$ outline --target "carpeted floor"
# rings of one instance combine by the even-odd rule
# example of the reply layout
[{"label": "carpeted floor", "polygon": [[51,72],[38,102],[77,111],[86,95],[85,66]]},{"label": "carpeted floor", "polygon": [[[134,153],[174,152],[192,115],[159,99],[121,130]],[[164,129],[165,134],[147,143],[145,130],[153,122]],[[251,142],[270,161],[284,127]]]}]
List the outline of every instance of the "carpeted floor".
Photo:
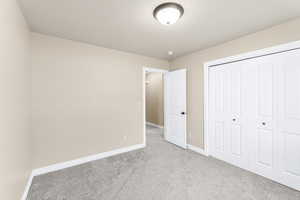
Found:
[{"label": "carpeted floor", "polygon": [[63,170],[39,176],[34,178],[27,200],[300,200],[300,192],[296,191],[267,179],[209,157],[205,157],[191,151],[181,149],[164,141],[162,137],[162,130],[151,127],[147,127],[147,146],[144,150],[139,150],[92,162]]}]

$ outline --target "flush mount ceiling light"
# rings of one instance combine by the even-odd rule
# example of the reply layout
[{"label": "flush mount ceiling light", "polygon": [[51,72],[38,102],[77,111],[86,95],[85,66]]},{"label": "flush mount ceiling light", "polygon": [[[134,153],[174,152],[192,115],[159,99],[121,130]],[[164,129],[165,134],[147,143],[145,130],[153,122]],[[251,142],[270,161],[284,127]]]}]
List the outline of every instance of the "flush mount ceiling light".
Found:
[{"label": "flush mount ceiling light", "polygon": [[168,2],[169,3],[165,3],[161,4],[154,9],[153,14],[154,18],[158,20],[161,24],[166,25],[170,25],[176,23],[180,18],[183,15],[184,11],[183,7],[179,4],[178,3]]}]

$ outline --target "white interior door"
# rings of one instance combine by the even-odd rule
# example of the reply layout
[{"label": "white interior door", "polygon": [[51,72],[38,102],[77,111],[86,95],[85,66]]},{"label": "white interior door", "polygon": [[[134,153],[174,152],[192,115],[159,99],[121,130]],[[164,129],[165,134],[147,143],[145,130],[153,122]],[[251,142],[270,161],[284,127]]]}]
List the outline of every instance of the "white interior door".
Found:
[{"label": "white interior door", "polygon": [[183,70],[178,70],[166,73],[165,76],[165,139],[170,142],[183,148],[187,148],[186,139],[186,69],[181,69]]}]

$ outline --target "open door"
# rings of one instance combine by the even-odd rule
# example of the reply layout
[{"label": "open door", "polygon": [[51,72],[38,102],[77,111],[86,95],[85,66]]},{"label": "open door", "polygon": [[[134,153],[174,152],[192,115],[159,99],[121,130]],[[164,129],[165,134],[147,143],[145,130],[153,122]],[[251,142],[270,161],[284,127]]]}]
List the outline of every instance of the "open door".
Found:
[{"label": "open door", "polygon": [[181,69],[183,70],[178,70],[166,73],[165,76],[165,135],[165,139],[169,142],[179,146],[183,148],[187,148],[186,139],[186,69]]}]

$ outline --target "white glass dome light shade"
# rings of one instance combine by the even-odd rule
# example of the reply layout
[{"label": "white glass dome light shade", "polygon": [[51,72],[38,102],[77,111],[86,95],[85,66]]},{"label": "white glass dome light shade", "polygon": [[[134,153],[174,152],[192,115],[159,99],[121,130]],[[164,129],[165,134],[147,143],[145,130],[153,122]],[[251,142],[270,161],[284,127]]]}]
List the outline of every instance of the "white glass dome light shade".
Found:
[{"label": "white glass dome light shade", "polygon": [[180,11],[178,9],[171,7],[167,8],[165,8],[158,11],[156,15],[156,19],[162,24],[166,25],[170,25],[176,23],[180,17]]},{"label": "white glass dome light shade", "polygon": [[169,56],[173,55],[173,51],[168,51],[168,55],[171,55]]},{"label": "white glass dome light shade", "polygon": [[165,3],[158,6],[154,9],[153,14],[154,18],[158,20],[161,24],[166,25],[170,25],[176,23],[184,13],[184,10],[182,6],[176,3],[174,3],[168,2],[170,3]]}]

